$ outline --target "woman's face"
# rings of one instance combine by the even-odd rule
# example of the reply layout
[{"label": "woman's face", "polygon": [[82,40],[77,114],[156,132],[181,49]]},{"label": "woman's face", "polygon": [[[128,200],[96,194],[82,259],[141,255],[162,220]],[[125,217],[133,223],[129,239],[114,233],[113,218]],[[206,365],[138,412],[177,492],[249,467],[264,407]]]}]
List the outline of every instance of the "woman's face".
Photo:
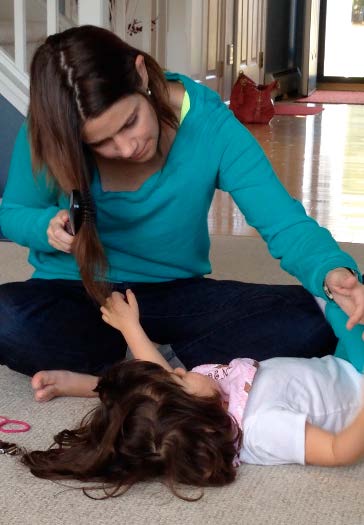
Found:
[{"label": "woman's face", "polygon": [[134,94],[124,97],[115,103],[98,117],[86,120],[82,132],[83,141],[90,146],[92,150],[103,157],[111,159],[121,159],[137,163],[143,163],[153,158],[157,151],[159,136],[159,124],[154,109],[144,96],[138,94]]}]

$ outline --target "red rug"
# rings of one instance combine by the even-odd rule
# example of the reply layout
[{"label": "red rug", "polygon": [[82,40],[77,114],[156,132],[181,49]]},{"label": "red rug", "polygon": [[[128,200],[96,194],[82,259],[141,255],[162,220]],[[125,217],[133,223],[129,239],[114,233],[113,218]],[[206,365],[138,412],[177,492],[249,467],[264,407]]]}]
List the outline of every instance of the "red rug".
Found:
[{"label": "red rug", "polygon": [[317,90],[309,96],[295,100],[295,102],[313,103],[342,104],[364,104],[364,91],[335,91],[321,90]]},{"label": "red rug", "polygon": [[309,106],[301,104],[289,103],[277,103],[274,105],[275,115],[299,116],[315,115],[323,111],[324,108],[321,106]]}]

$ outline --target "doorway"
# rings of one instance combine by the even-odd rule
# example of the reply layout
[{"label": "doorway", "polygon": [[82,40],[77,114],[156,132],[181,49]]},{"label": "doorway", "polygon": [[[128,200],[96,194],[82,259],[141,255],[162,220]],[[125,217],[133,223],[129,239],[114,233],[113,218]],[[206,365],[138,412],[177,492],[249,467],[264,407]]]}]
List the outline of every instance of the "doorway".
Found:
[{"label": "doorway", "polygon": [[321,0],[320,27],[319,57],[318,64],[318,80],[321,82],[364,83],[364,63],[362,53],[364,46],[364,0]]},{"label": "doorway", "polygon": [[235,59],[234,57],[235,69],[234,73],[236,78],[240,72],[243,72],[258,84],[264,83],[264,55],[266,31],[267,4],[266,0],[238,0],[235,2],[234,39]]}]

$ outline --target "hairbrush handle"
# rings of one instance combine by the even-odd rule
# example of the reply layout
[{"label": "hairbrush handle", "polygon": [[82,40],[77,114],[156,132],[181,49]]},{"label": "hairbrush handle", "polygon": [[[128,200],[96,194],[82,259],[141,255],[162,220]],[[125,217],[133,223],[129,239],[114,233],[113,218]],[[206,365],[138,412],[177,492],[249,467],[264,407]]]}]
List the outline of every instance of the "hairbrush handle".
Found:
[{"label": "hairbrush handle", "polygon": [[70,196],[69,215],[69,219],[65,225],[66,232],[71,235],[75,236],[78,232],[82,224],[83,218],[83,214],[82,199],[81,194],[79,190],[72,190]]}]

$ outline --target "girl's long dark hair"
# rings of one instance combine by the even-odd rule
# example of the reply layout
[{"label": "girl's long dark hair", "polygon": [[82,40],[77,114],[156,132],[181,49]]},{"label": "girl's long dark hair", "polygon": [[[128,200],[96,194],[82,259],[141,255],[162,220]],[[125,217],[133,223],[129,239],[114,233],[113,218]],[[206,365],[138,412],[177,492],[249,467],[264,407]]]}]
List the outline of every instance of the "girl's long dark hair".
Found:
[{"label": "girl's long dark hair", "polygon": [[[82,126],[87,119],[97,117],[124,96],[138,92],[147,99],[154,108],[160,126],[164,124],[177,128],[177,119],[169,104],[167,86],[162,70],[151,56],[128,45],[112,32],[95,26],[81,26],[50,36],[37,50],[32,60],[30,76],[30,103],[28,116],[33,168],[36,172],[45,167],[50,180],[62,191],[69,195],[72,189],[80,190],[89,200],[92,171],[89,161],[92,157],[81,140]],[[90,296],[102,304],[110,291],[105,281],[107,260],[93,220],[85,220],[74,242],[73,249],[84,285]],[[135,60],[138,55],[143,55],[149,79],[150,97],[143,90],[142,81],[135,68]]]},{"label": "girl's long dark hair", "polygon": [[177,484],[182,483],[200,487],[209,486],[220,486],[232,482],[237,474],[233,464],[241,439],[241,431],[225,410],[219,393],[212,397],[198,397],[188,394],[173,379],[170,374],[157,364],[141,361],[130,361],[116,364],[100,379],[97,389],[101,404],[84,418],[79,428],[72,430],[64,430],[54,437],[55,443],[46,451],[35,451],[25,454],[22,459],[34,475],[42,478],[62,480],[73,479],[85,482],[91,481],[105,484],[105,497],[120,495],[136,482],[158,478],[162,479],[175,495],[190,500],[178,493]]}]

